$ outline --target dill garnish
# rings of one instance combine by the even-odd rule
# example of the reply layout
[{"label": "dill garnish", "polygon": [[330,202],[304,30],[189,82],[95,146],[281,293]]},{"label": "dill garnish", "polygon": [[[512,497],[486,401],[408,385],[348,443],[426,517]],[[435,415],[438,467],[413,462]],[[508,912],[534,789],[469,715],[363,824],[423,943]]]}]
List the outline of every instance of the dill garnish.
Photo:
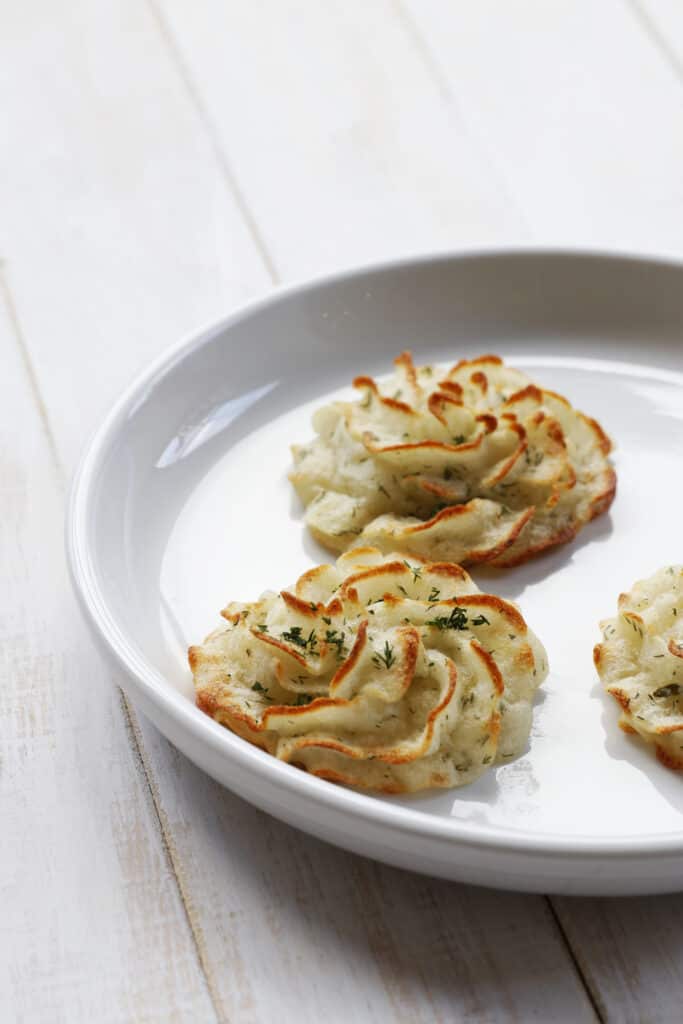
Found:
[{"label": "dill garnish", "polygon": [[281,634],[281,638],[286,641],[300,647],[305,650],[309,649],[311,653],[316,653],[318,641],[314,629],[309,634],[307,638],[302,635],[302,628],[298,626],[292,626],[289,630],[285,631]]},{"label": "dill garnish", "polygon": [[336,656],[341,661],[345,654],[345,650],[344,646],[345,636],[344,632],[339,633],[337,629],[327,629],[325,636],[326,643],[336,647]]},{"label": "dill garnish", "polygon": [[404,559],[403,563],[411,572],[413,575],[413,581],[414,583],[417,579],[421,579],[422,574],[420,569],[411,565],[411,564]]},{"label": "dill garnish", "polygon": [[458,606],[455,606],[448,617],[444,616],[438,616],[426,622],[426,626],[432,626],[442,631],[450,629],[461,631],[467,629],[468,621],[468,617],[464,609]]},{"label": "dill garnish", "polygon": [[664,698],[673,696],[677,696],[680,692],[680,686],[676,683],[673,683],[666,685],[659,688],[653,692],[652,696],[656,698]]},{"label": "dill garnish", "polygon": [[385,641],[383,653],[376,652],[372,659],[374,664],[379,668],[382,663],[388,671],[395,662],[395,658],[391,644],[387,641]]}]

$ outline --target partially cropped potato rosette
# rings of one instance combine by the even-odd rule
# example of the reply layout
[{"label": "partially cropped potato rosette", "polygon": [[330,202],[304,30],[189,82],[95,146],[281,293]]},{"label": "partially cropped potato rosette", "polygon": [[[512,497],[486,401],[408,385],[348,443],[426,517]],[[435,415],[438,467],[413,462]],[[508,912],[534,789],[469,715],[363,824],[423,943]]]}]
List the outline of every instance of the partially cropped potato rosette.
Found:
[{"label": "partially cropped potato rosette", "polygon": [[252,604],[231,604],[222,612],[227,624],[189,651],[198,706],[218,722],[259,747],[322,778],[382,792],[397,793],[467,784],[496,763],[506,763],[525,750],[530,730],[533,693],[547,675],[546,653],[513,603],[480,592],[464,569],[450,563],[424,563],[364,546],[341,556],[335,565],[317,566],[302,575],[292,590],[266,594]]},{"label": "partially cropped potato rosette", "polygon": [[604,640],[594,648],[594,661],[605,689],[618,703],[621,709],[619,724],[624,731],[636,734],[654,746],[659,760],[670,768],[683,769],[683,566],[675,565],[660,570],[647,579],[637,582],[629,593],[620,595],[617,616],[601,622]]},{"label": "partially cropped potato rosette", "polygon": [[538,388],[528,377],[493,355],[460,362],[448,371],[432,366],[415,367],[408,352],[396,359],[394,376],[380,383],[369,377],[357,377],[353,384],[362,393],[357,401],[333,403],[316,411],[313,422],[317,437],[309,444],[293,446],[294,469],[289,476],[307,509],[306,520],[313,535],[330,550],[342,551],[357,543],[370,543],[385,551],[394,551],[463,564],[486,562],[503,567],[515,566],[545,549],[573,538],[582,526],[608,508],[615,494],[616,477],[607,457],[612,445],[600,425],[554,392]]}]

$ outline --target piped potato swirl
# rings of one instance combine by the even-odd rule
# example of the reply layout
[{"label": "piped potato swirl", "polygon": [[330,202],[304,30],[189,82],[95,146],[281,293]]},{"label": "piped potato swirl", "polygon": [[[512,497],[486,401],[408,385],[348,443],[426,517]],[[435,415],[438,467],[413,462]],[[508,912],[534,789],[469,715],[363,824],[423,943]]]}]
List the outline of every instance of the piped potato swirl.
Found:
[{"label": "piped potato swirl", "polygon": [[338,552],[360,543],[433,560],[468,564],[486,562],[499,567],[512,567],[549,548],[572,539],[585,524],[608,509],[616,491],[616,476],[608,458],[612,443],[596,421],[575,409],[564,397],[535,385],[527,376],[492,355],[459,362],[448,371],[434,366],[415,367],[409,352],[396,358],[394,375],[380,383],[368,375],[355,378],[354,385],[362,394],[357,401],[333,403],[316,411],[312,422],[317,436],[309,444],[292,446],[294,467],[289,477],[306,507],[306,522],[313,535],[327,548]]},{"label": "piped potato swirl", "polygon": [[658,759],[669,768],[683,770],[683,565],[674,565],[663,568],[650,577],[635,584],[630,592],[619,595],[617,616],[602,621],[603,641],[594,647],[594,662],[607,693],[615,699],[621,710],[619,725],[625,732],[635,734],[654,746]]},{"label": "piped potato swirl", "polygon": [[432,787],[455,787],[471,782],[492,766],[512,760],[525,749],[530,731],[533,694],[548,673],[546,653],[514,603],[480,592],[464,569],[451,563],[427,562],[364,546],[342,555],[335,565],[321,565],[303,574],[292,589],[266,593],[256,603],[231,603],[223,612],[226,624],[188,652],[199,707],[219,723],[273,755],[325,779],[388,793],[410,792]]}]

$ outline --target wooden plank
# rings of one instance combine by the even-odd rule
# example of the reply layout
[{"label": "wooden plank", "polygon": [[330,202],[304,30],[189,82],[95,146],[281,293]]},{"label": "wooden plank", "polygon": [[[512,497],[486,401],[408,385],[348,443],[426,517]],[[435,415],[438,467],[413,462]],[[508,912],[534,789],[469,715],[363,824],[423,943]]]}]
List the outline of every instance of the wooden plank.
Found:
[{"label": "wooden plank", "polygon": [[[132,373],[171,338],[249,294],[265,278],[260,257],[240,214],[226,197],[226,182],[148,11],[136,4],[30,2],[5,10],[0,70],[8,103],[3,120],[3,218],[2,246],[6,275],[15,287],[14,307],[32,346],[30,374],[49,383],[49,419],[56,425],[59,460],[70,468],[87,432]],[[28,1021],[214,1020],[212,1002],[147,779],[112,672],[96,657],[71,597],[63,556],[63,480],[49,456],[55,440],[41,430],[3,307],[2,444],[3,523],[1,616],[3,685],[0,690],[2,746],[2,892],[0,999],[4,1019]],[[163,297],[168,288],[176,298],[169,306]]]},{"label": "wooden plank", "polygon": [[276,3],[271,0],[227,5],[216,0],[204,0],[190,7],[181,0],[155,0],[161,25],[197,97],[199,108],[229,163],[282,278],[301,277],[344,265],[421,250],[519,240],[527,235],[525,225],[487,155],[467,128],[458,105],[445,100],[388,0],[326,4],[296,0]]},{"label": "wooden plank", "polygon": [[558,0],[544,5],[532,0],[482,0],[474,5],[463,0],[446,4],[438,0],[399,0],[450,94],[457,100],[470,126],[481,137],[537,240],[681,255],[683,244],[679,226],[683,212],[683,135],[677,128],[683,117],[683,93],[674,71],[624,0]]},{"label": "wooden plank", "polygon": [[[131,3],[50,5],[33,0],[12,16],[11,72],[22,101],[8,128],[12,161],[3,171],[16,198],[3,234],[18,306],[61,456],[70,467],[84,430],[132,370],[188,327],[262,287],[268,278],[258,243],[265,238],[271,262],[286,276],[401,249],[500,238],[524,228],[454,107],[434,85],[404,31],[383,7],[322,10],[316,5],[262,4],[253,18],[248,4],[226,12],[220,4],[174,9],[190,22],[180,34],[185,83],[143,9]],[[593,1013],[542,900],[473,891],[402,874],[330,849],[260,815],[200,775],[141,719],[142,749],[169,848],[220,1018],[258,1021],[281,1017],[346,1019],[347,1003],[364,1019],[580,1020],[593,1020]],[[49,159],[35,161],[30,141],[41,137]],[[266,27],[271,62],[259,53],[259,28]],[[314,73],[297,70],[301,44]],[[213,78],[202,85],[195,70],[205,62]],[[132,866],[131,889],[141,877]],[[79,633],[77,651],[89,650]],[[150,979],[149,1000],[160,982]]]},{"label": "wooden plank", "polygon": [[367,1024],[457,1022],[595,1021],[596,1017],[570,962],[543,899],[477,889],[429,879],[375,864],[312,839],[262,814],[214,783],[171,747],[153,728],[145,729],[145,748],[156,773],[188,900],[199,927],[211,984],[222,1018],[252,1024],[295,1017],[302,1022],[359,1020]]},{"label": "wooden plank", "polygon": [[[614,1022],[636,1022],[647,1020],[649,1024],[666,1024],[680,1017],[683,990],[683,895],[670,895],[651,898],[620,900],[554,900],[564,928],[599,1005],[606,1008],[605,1017]],[[677,0],[636,0],[629,5],[647,33],[679,78],[683,82],[683,9]]]},{"label": "wooden plank", "polygon": [[0,173],[4,197],[1,246],[8,264],[14,293],[65,461],[71,466],[93,426],[134,373],[165,347],[271,282],[241,212],[229,195],[225,175],[147,7],[132,0],[113,4],[100,0],[30,0],[6,7],[3,22],[0,88],[11,99],[2,121],[3,157]]},{"label": "wooden plank", "polygon": [[63,554],[63,482],[26,372],[6,289],[0,289],[0,406],[0,486],[2,493],[2,543],[0,547],[0,719],[2,835],[0,858],[2,913],[0,923],[0,1005],[3,1019],[30,1022],[215,1019],[205,979],[163,842],[147,781],[131,749],[120,698],[108,673],[87,642],[70,591]]},{"label": "wooden plank", "polygon": [[[594,1015],[541,900],[521,897],[498,897],[402,875],[328,848],[261,816],[196,772],[141,719],[144,752],[172,857],[221,1017],[261,1021],[275,1013],[307,1020],[345,1015],[347,1002],[363,1020],[465,1019],[475,1007],[484,1019],[529,1019],[545,1013],[552,994],[558,1019],[591,1020]],[[309,209],[298,232],[290,215],[270,227],[278,203],[253,216],[289,274],[310,270],[311,246],[317,259],[339,259],[334,237],[344,238],[344,258],[362,258],[403,241],[412,247],[435,230],[434,189],[412,192],[422,165],[415,155],[410,173],[400,169],[400,151],[392,134],[381,131],[382,112],[416,92],[422,104],[409,123],[439,110],[430,146],[423,145],[425,179],[438,184],[452,231],[466,206],[480,222],[485,173],[464,178],[457,169],[473,159],[440,138],[451,117],[407,43],[391,18],[374,21],[375,41],[390,48],[380,57],[361,46],[364,78],[382,97],[397,76],[381,70],[389,63],[402,68],[396,97],[383,98],[375,119],[360,135],[342,131],[327,140],[325,162],[309,170],[304,185],[310,192],[318,177],[328,202],[325,240],[316,242],[320,226]],[[51,302],[44,320],[27,310],[29,342],[64,457],[70,463],[80,432],[78,417],[63,414],[68,383],[88,381],[88,409],[95,409],[122,375],[153,347],[176,335],[187,309],[206,301],[205,284],[192,274],[182,280],[167,256],[168,242],[149,223],[145,194],[128,207],[121,199],[118,179],[103,181],[99,167],[92,186],[118,211],[118,237],[142,236],[149,262],[160,261],[159,279],[168,278],[161,304],[157,290],[136,285],[139,263],[119,260],[114,274],[104,276],[100,254],[70,244],[62,264],[51,266],[57,293],[89,258],[97,265],[86,272],[97,280],[97,301],[74,323],[64,305]],[[340,124],[355,110],[360,118],[367,96],[357,93],[352,72],[362,31],[335,17],[315,33],[327,48],[315,65],[329,67],[315,108],[340,109]],[[347,232],[351,200],[335,205],[338,165],[357,163],[354,186],[372,192],[376,216],[359,219],[355,237]],[[45,277],[36,228],[17,244],[16,270],[28,304],[33,293],[27,267]],[[234,235],[221,259],[253,271],[251,281],[260,286],[264,274],[253,253],[242,256],[246,238]],[[91,125],[105,115],[125,158],[129,125],[117,119],[117,105],[95,103]],[[79,133],[59,170],[66,181],[82,159],[93,156]],[[225,36],[225,13],[209,7],[198,9],[203,24]],[[51,350],[55,335],[70,359],[69,381],[59,374]],[[310,114],[296,135],[302,145],[298,168],[311,156]],[[231,95],[231,109],[215,126],[215,142],[222,145],[238,103]],[[39,231],[56,239],[61,210],[47,211]],[[249,140],[219,154],[221,164],[236,168]],[[174,139],[180,148],[197,122],[188,115]],[[85,354],[94,328],[98,338],[97,371]],[[397,233],[402,203],[410,206],[409,233]],[[85,199],[73,196],[72,217],[86,219]],[[128,301],[111,319],[99,317],[98,309],[113,310],[121,293]],[[276,131],[281,112],[264,109],[265,122]],[[278,78],[270,78],[258,94],[265,104]],[[492,186],[486,202],[499,211],[498,186]],[[432,144],[449,157],[445,167],[432,156]],[[39,168],[31,172],[36,191],[45,187]],[[199,94],[197,116],[212,130]],[[278,4],[261,13],[279,24]],[[243,35],[221,61],[228,68]],[[139,345],[136,324],[151,325]],[[454,177],[463,194],[450,197]],[[257,48],[257,25],[252,26],[251,48]],[[19,181],[23,171],[18,158],[13,172]],[[383,171],[377,181],[369,174],[373,166]],[[231,184],[223,175],[226,205]],[[31,114],[42,116],[37,96]],[[211,226],[203,220],[202,231],[211,238]],[[140,46],[155,56],[148,38]],[[11,251],[19,233],[16,225],[10,240]],[[71,96],[61,116],[74,109]],[[247,169],[264,155],[252,154]],[[533,967],[524,951],[535,950]],[[486,231],[499,227],[484,218]],[[307,13],[320,19],[312,3]]]},{"label": "wooden plank", "polygon": [[[648,249],[681,256],[683,248],[677,226],[683,212],[683,135],[671,127],[682,122],[683,100],[677,56],[683,49],[683,19],[680,6],[664,0],[646,0],[640,6],[650,20],[641,18],[638,5],[570,3],[508,5],[491,0],[475,5],[445,5],[407,0],[406,7],[428,55],[505,168],[507,184],[539,238]],[[683,943],[682,898],[677,896],[644,900],[554,900],[554,908],[603,1019],[618,1022],[667,1022],[678,1018],[683,997],[683,964],[678,953]]]},{"label": "wooden plank", "polygon": [[597,900],[557,898],[554,902],[565,932],[605,1020],[617,1024],[667,1024],[680,1020],[683,995],[683,898],[679,894],[646,898]]},{"label": "wooden plank", "polygon": [[[530,5],[513,9],[491,4],[483,19],[470,5],[461,5],[454,17],[452,5],[433,5],[428,17],[422,4],[416,4],[422,18],[433,18],[435,9],[459,33],[463,19],[481,28],[481,36],[466,35],[456,49],[450,35],[443,51],[451,66],[464,63],[472,77],[465,92],[431,54],[420,50],[422,24],[416,35],[416,50],[430,70],[447,110],[458,104],[458,127],[468,139],[468,147],[497,157],[498,171],[483,180],[504,180],[538,238],[612,246],[623,244],[677,252],[681,242],[669,219],[681,200],[679,144],[667,134],[668,118],[680,118],[679,101],[667,70],[628,16],[611,4],[609,10],[573,11],[568,3],[555,8],[552,18]],[[280,7],[281,19],[267,7],[240,14],[240,52],[226,46],[230,26],[215,5],[204,6],[190,19],[181,5],[171,0],[163,5],[172,32],[181,40],[182,59],[198,89],[214,130],[242,176],[250,203],[261,213],[262,228],[284,273],[302,274],[311,268],[298,249],[320,253],[321,263],[328,259],[324,240],[291,247],[293,228],[286,212],[271,211],[272,188],[259,182],[260,142],[242,134],[242,122],[267,123],[269,75],[263,72],[238,111],[230,101],[240,75],[254,60],[275,61],[273,77],[287,83],[278,113],[285,143],[278,149],[288,194],[321,203],[330,188],[321,154],[307,152],[310,142],[301,125],[308,127],[316,142],[326,137],[318,113],[325,100],[332,109],[325,88],[352,45],[346,41],[358,24],[357,9],[325,16],[330,29],[310,28],[311,10],[298,8],[304,28],[287,29],[293,11]],[[306,34],[309,30],[318,47],[323,39],[324,86],[311,97],[306,97],[304,83],[309,68],[292,69],[293,55],[308,51]],[[485,61],[485,32],[501,20],[517,43],[503,64],[503,76],[510,67],[524,89],[500,90],[500,49],[507,44],[504,30]],[[627,975],[613,974],[609,988],[604,968],[593,989],[616,1021],[626,1006],[619,987]],[[257,54],[258,28],[251,25],[265,17],[280,45]],[[596,942],[587,947],[569,926],[582,966],[589,970],[588,960],[603,963]],[[355,156],[343,162],[350,192],[367,172]],[[633,122],[649,147],[644,163],[634,148]],[[396,45],[394,36],[383,24],[381,33],[366,32],[375,49],[378,35]],[[584,40],[588,17],[593,29],[597,16],[599,41]],[[649,1003],[630,1004],[631,1019],[641,1019]],[[377,58],[386,66],[406,66],[406,58],[388,60],[383,49]],[[562,922],[570,925],[569,901],[561,901]],[[338,18],[342,21],[342,56],[337,56]],[[526,24],[532,36],[528,46],[518,45]],[[499,107],[476,106],[481,94]],[[640,946],[632,931],[630,951],[636,957]],[[544,87],[538,60],[552,86]],[[375,229],[365,224],[360,243]],[[623,214],[626,197],[631,197],[628,219]],[[614,62],[605,62],[604,54],[615,50]],[[387,236],[395,249],[400,243],[395,234]],[[440,22],[434,34],[444,39]],[[295,74],[290,104],[289,80]],[[299,244],[306,224],[296,232]],[[255,41],[241,50],[244,39]],[[594,966],[587,976],[596,981]]]},{"label": "wooden plank", "polygon": [[662,55],[668,62],[680,81],[683,82],[683,9],[677,0],[625,0],[646,34],[648,34]]}]

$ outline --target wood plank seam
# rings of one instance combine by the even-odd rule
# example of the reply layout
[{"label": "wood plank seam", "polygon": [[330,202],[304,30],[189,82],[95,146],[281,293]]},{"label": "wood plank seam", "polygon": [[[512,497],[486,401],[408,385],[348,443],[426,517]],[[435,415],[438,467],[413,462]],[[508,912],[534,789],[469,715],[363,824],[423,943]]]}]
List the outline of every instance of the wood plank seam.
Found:
[{"label": "wood plank seam", "polygon": [[177,886],[188,924],[195,945],[198,959],[218,1021],[228,1020],[210,966],[204,935],[192,900],[185,883],[181,864],[171,832],[170,824],[161,804],[160,794],[149,759],[146,754],[143,738],[135,710],[123,691],[121,691],[122,705],[131,741],[131,749],[138,762],[147,784],[158,824],[161,839],[166,859]]},{"label": "wood plank seam", "polygon": [[461,107],[442,68],[437,55],[432,50],[426,38],[402,0],[391,0],[396,18],[420,59],[425,70],[434,82],[443,101],[455,109],[483,154],[495,170],[495,175],[499,187],[503,193],[507,202],[513,207],[524,227],[529,227],[527,218],[510,190],[504,177],[498,173],[498,166],[484,138],[471,124]]},{"label": "wood plank seam", "polygon": [[443,72],[436,56],[431,50],[425,38],[401,0],[393,0],[393,6],[396,17],[420,58],[425,69],[435,82],[443,100],[451,103],[455,101],[450,85]]},{"label": "wood plank seam", "polygon": [[[280,283],[280,277],[258,224],[251,211],[223,147],[209,111],[204,103],[172,32],[155,0],[147,0],[163,40],[210,142],[229,191],[233,197],[273,284]],[[132,709],[126,702],[129,718],[135,734],[137,750],[145,767],[145,774],[155,806],[161,832],[167,847],[188,919],[196,944],[214,1007],[220,1012],[216,988],[212,982],[210,969],[201,938],[201,927],[191,909],[191,901],[182,884],[178,861],[173,852],[173,843],[169,828],[164,826],[165,817],[151,768],[144,753],[144,744]],[[456,104],[449,84],[442,74],[437,59],[400,0],[393,0],[396,15],[411,43],[418,53],[428,73],[435,83],[443,101]],[[552,919],[597,1019],[603,1023],[604,1018],[582,973],[567,936],[561,926],[551,901],[545,897]],[[509,201],[513,203],[512,197],[508,195]]]},{"label": "wood plank seam", "polygon": [[592,1007],[597,1019],[603,1024],[607,1024],[608,1018],[607,1011],[599,995],[597,987],[593,986],[584,965],[581,961],[579,950],[575,950],[563,925],[561,917],[551,897],[544,896],[551,917],[554,923],[563,945],[572,963],[577,976]]},{"label": "wood plank seam", "polygon": [[625,5],[639,25],[644,33],[655,46],[681,82],[683,82],[683,63],[675,49],[671,46],[666,37],[653,21],[650,16],[638,0],[624,0]]},{"label": "wood plank seam", "polygon": [[[193,890],[193,873],[197,868],[195,856],[201,860],[199,846],[198,837],[189,835],[183,833],[182,826],[188,822],[191,828],[191,818],[186,818],[185,821],[180,820],[180,828],[176,828],[172,815],[173,801],[166,794],[165,786],[167,780],[167,776],[164,772],[164,763],[158,755],[156,760],[154,755],[157,750],[156,741],[157,735],[152,744],[147,732],[145,737],[140,744],[138,743],[143,764],[150,762],[146,770],[147,776],[147,781],[154,796],[156,790],[160,790],[159,801],[159,806],[157,812],[161,819],[161,825],[164,835],[168,840],[169,832],[173,838],[173,845],[169,848],[173,855],[177,857],[182,867],[182,878],[180,881],[180,890],[184,886],[189,894],[190,901],[194,902],[193,906],[185,906],[186,911],[190,914],[201,915],[206,890],[202,887],[202,882],[206,882],[206,874],[203,875],[200,870]],[[213,980],[217,983],[223,980],[226,973],[223,969],[224,959],[214,955],[213,962]],[[211,955],[210,943],[211,939],[211,923],[201,919],[203,935],[202,938],[208,947],[209,955]],[[248,194],[250,198],[250,205],[255,211],[260,209],[251,203],[251,181],[248,173],[243,172],[239,163],[237,166],[240,171],[240,175],[246,186],[248,185]],[[131,728],[133,728],[133,722],[137,730],[145,730],[152,727],[147,727],[146,721],[141,717],[132,719]],[[214,117],[208,120],[208,123],[200,130],[205,130],[210,127],[220,126],[220,119],[214,111]],[[216,858],[215,863],[219,863],[224,854],[221,848],[221,843],[214,843],[214,851]],[[236,156],[232,150],[231,139],[222,142],[227,153]],[[177,46],[178,42],[182,43],[184,39],[183,33],[175,30],[174,35],[174,40]],[[216,920],[219,925],[224,908],[220,904],[216,908]],[[192,81],[194,86],[197,81],[202,81],[194,68],[190,60],[187,66],[195,71]],[[47,379],[41,375],[41,379],[46,392],[49,397],[49,372]],[[263,216],[263,222],[267,227],[268,238],[270,238],[271,225],[270,220],[267,216]],[[60,418],[56,416],[56,407],[54,407],[55,411],[52,415],[52,422],[55,427],[60,426]],[[62,454],[69,451],[68,446],[62,440],[59,446]],[[213,793],[211,780],[206,776],[206,784],[208,792]],[[223,996],[223,1006],[230,1006],[229,997]],[[186,850],[183,857],[182,845],[183,841],[183,836],[187,844]],[[561,952],[562,963],[566,964],[566,955],[563,949]],[[232,872],[229,866],[224,877],[229,878]],[[263,897],[260,895],[257,905],[260,909],[262,905]],[[161,737],[160,741],[168,750],[172,750]],[[201,115],[201,106],[195,105],[195,111]],[[299,909],[297,916],[301,920],[304,916]],[[416,1007],[420,1005],[420,997],[416,997]],[[200,98],[207,99],[207,96],[203,94],[200,89]],[[33,339],[33,332],[28,330],[27,334]],[[211,906],[211,899],[205,901],[204,910],[207,903]],[[183,771],[180,774],[186,777],[189,771]],[[190,799],[194,795],[193,791],[189,788]],[[222,954],[223,948],[218,945],[218,952]],[[182,901],[186,904],[184,894],[181,894]],[[400,971],[402,965],[398,964],[396,969]],[[217,158],[221,156],[218,146]],[[239,928],[237,924],[233,926],[238,932]],[[29,272],[33,273],[29,261]],[[162,800],[165,810],[161,811]],[[37,359],[37,364],[40,368],[40,359]],[[48,339],[51,332],[46,332]],[[434,102],[433,95],[429,101]],[[472,906],[477,905],[473,899]],[[173,67],[173,75],[177,72]],[[134,715],[133,709],[130,709],[132,715]],[[417,1008],[414,1013],[420,1013]],[[365,862],[360,861],[356,863],[361,864]],[[56,435],[61,437],[61,432]],[[223,836],[227,835],[223,830]],[[195,966],[193,970],[198,970]],[[154,245],[150,248],[155,249]],[[178,873],[177,868],[176,864],[176,873]],[[139,770],[136,765],[136,771]],[[247,808],[248,804],[243,806]],[[209,109],[212,109],[209,104]],[[254,902],[252,899],[252,906]]]},{"label": "wood plank seam", "polygon": [[[217,129],[196,85],[193,77],[180,51],[173,32],[167,24],[155,0],[149,0],[150,7],[153,12],[170,53],[185,84],[199,118],[211,142],[217,160],[223,171],[226,182],[235,200],[261,256],[264,264],[274,282],[279,281],[279,276],[257,223],[249,208],[221,142]],[[429,53],[424,46],[420,46],[420,39],[410,32],[409,26],[403,26],[414,47],[419,50],[422,61],[428,65],[431,76],[437,79],[438,92],[443,100],[456,106],[455,100],[443,78],[438,75],[436,61],[429,59]],[[588,999],[597,1019],[602,1020],[589,991],[584,984],[581,975],[577,972]],[[559,929],[563,947],[567,948],[567,938]],[[151,783],[154,774],[149,770],[147,776]],[[191,917],[191,912],[184,894],[187,911]],[[159,816],[163,815],[160,804],[161,800],[159,795]],[[575,971],[577,962],[570,955]],[[144,745],[140,741],[139,748],[144,751]],[[164,828],[164,834],[168,836],[168,830]],[[508,196],[509,202],[514,201]]]},{"label": "wood plank seam", "polygon": [[226,184],[266,270],[274,284],[280,283],[280,277],[271,256],[259,226],[248,205],[235,173],[221,144],[212,118],[201,96],[173,34],[155,0],[148,0],[148,6],[157,25],[161,39],[194,107],[201,125],[212,147],[217,164],[220,169]]},{"label": "wood plank seam", "polygon": [[0,264],[0,292],[7,311],[11,327],[29,383],[30,390],[34,400],[43,431],[50,453],[55,475],[60,491],[65,492],[66,474],[58,450],[57,444],[49,420],[47,409],[18,315],[16,304],[8,281],[6,261],[2,260]]},{"label": "wood plank seam", "polygon": [[[160,842],[170,873],[174,880],[185,913],[198,961],[201,967],[217,1020],[225,1020],[207,962],[201,930],[186,898],[185,888],[181,882],[172,839],[168,833],[167,822],[160,808],[157,788],[150,776],[148,764],[143,752],[140,732],[135,713],[124,692],[120,688],[121,708],[126,732],[129,738],[130,750],[147,784],[157,825]],[[67,489],[67,477],[59,453],[47,410],[21,325],[16,304],[7,277],[7,266],[5,261],[0,260],[0,292],[26,373],[32,395],[50,453],[58,489],[63,495]]]},{"label": "wood plank seam", "polygon": [[[425,68],[434,80],[443,99],[452,103],[456,103],[450,85],[442,72],[438,58],[401,0],[392,0],[396,15],[420,56]],[[565,931],[559,914],[551,897],[545,895],[544,899],[564,947],[598,1020],[602,1022],[606,1021],[605,1011],[601,1006],[597,992],[593,988],[578,959],[578,953],[574,949],[568,935]],[[637,0],[625,0],[629,4],[637,5]],[[514,201],[510,196],[510,202]]]}]

